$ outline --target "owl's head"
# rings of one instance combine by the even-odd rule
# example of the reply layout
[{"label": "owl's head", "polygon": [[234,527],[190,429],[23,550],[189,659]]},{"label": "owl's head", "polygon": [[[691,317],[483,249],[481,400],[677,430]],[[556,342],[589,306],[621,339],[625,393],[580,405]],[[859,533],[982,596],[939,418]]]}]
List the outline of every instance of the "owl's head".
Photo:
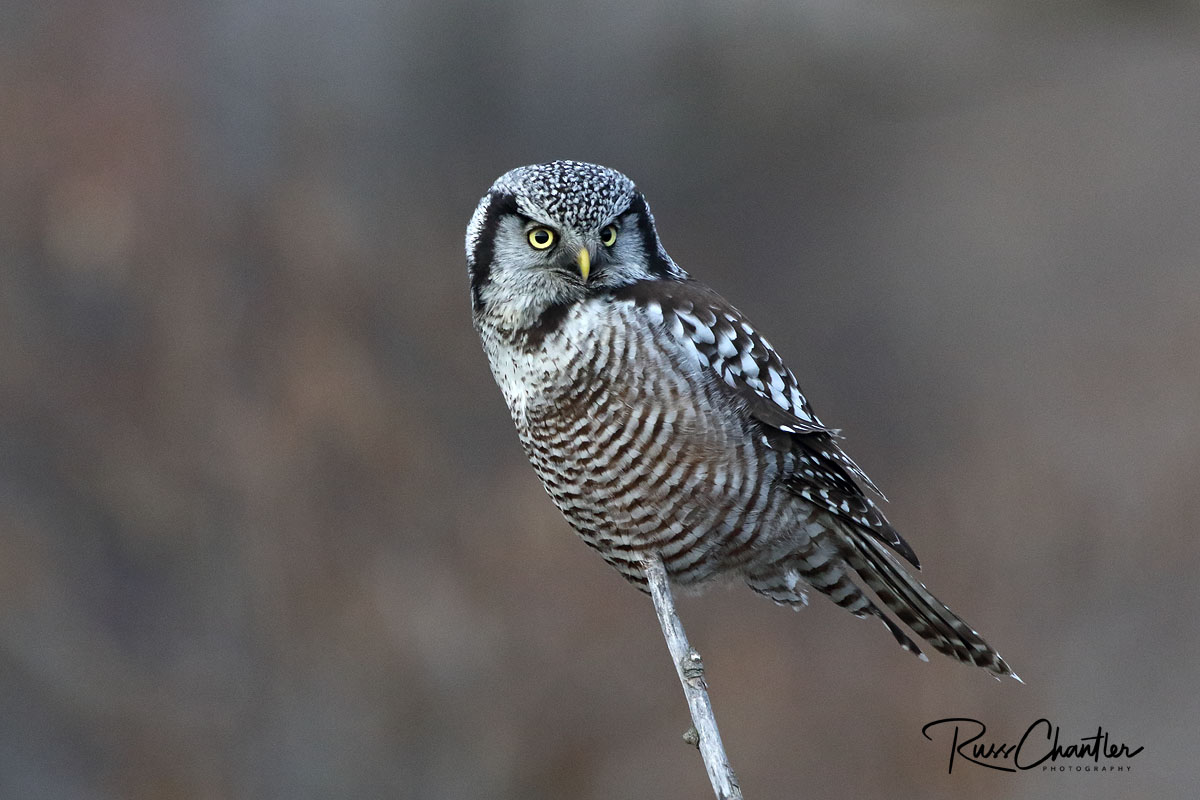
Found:
[{"label": "owl's head", "polygon": [[661,247],[648,205],[631,180],[613,169],[569,160],[516,168],[500,177],[481,200],[467,228],[466,251],[475,318],[489,318],[515,329],[535,325],[545,312],[646,279],[680,279],[686,276]]}]

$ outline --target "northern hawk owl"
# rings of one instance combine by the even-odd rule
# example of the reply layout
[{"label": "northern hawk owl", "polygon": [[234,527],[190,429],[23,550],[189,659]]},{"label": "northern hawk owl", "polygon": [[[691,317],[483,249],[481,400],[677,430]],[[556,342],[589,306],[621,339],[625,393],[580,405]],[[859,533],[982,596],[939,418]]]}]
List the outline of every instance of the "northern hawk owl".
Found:
[{"label": "northern hawk owl", "polygon": [[626,175],[601,166],[568,160],[517,168],[500,177],[480,201],[466,231],[466,250],[475,325],[524,449],[550,496],[574,529],[629,581],[645,588],[641,559],[658,554],[673,584],[687,587],[730,576],[778,603],[798,608],[807,603],[806,590],[815,590],[856,616],[879,618],[904,649],[925,657],[897,621],[950,657],[1002,676],[1013,674],[1000,655],[910,573],[919,559],[864,490],[879,491],[838,442],[838,432],[820,421],[781,358],[740,311],[676,264],[661,245],[647,201]]}]

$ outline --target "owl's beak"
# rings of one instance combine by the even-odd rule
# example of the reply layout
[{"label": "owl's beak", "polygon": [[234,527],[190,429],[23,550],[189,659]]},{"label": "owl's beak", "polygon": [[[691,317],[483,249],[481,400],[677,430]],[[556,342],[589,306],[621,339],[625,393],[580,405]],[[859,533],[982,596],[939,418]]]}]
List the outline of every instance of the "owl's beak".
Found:
[{"label": "owl's beak", "polygon": [[579,249],[577,256],[577,261],[580,273],[584,282],[587,282],[590,271],[590,254],[588,248],[585,246]]}]

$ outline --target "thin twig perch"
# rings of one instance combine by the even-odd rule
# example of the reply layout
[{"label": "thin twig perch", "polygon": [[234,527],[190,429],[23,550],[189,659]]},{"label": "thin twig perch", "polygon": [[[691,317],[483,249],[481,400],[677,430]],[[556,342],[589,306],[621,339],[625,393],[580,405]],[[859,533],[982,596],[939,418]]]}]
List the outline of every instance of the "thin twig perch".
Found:
[{"label": "thin twig perch", "polygon": [[725,753],[705,683],[703,665],[699,653],[689,645],[682,623],[676,613],[672,595],[661,559],[656,556],[642,562],[648,584],[658,618],[686,698],[694,725],[683,737],[698,746],[717,800],[742,800],[743,795]]}]

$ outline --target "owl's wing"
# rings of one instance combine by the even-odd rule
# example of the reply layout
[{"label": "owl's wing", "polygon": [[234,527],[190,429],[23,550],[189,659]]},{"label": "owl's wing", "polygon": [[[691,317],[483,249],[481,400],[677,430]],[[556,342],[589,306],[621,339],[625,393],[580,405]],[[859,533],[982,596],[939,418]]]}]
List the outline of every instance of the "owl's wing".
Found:
[{"label": "owl's wing", "polygon": [[839,432],[821,422],[802,393],[794,376],[773,348],[736,308],[703,284],[690,279],[683,281],[648,280],[627,290],[629,297],[645,309],[651,320],[663,327],[703,368],[712,371],[752,418],[767,427],[791,435],[789,452],[795,460],[787,481],[788,487],[806,500],[866,529],[919,568],[917,555],[855,482],[854,478],[883,498],[883,493],[835,441]]}]

